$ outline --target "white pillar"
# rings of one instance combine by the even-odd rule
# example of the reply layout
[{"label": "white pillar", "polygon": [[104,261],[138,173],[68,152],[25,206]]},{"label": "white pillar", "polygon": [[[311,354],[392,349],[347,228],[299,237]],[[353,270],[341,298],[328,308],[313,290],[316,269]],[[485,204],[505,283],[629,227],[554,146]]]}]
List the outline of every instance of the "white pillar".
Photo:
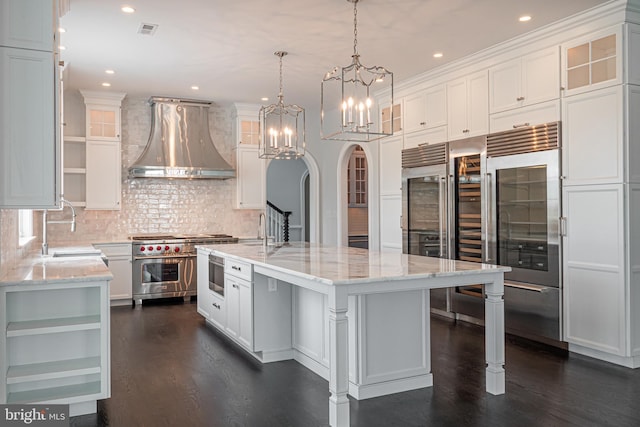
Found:
[{"label": "white pillar", "polygon": [[486,296],[485,305],[485,323],[486,369],[486,392],[496,395],[505,394],[505,372],[504,368],[505,358],[505,337],[504,314],[504,302],[503,298],[504,292],[503,273],[496,273],[493,282],[486,283],[484,287]]},{"label": "white pillar", "polygon": [[329,363],[329,388],[330,392],[329,405],[329,425],[333,427],[348,427],[350,423],[348,392],[348,377],[349,373],[348,354],[348,323],[346,314],[348,306],[346,287],[333,286],[328,296],[329,328],[330,336]]}]

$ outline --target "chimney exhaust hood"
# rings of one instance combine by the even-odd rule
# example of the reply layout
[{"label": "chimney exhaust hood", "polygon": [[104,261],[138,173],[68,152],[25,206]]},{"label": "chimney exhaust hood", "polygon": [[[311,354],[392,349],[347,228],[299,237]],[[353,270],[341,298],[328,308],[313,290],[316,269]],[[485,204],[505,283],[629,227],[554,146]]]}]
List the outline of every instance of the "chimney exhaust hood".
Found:
[{"label": "chimney exhaust hood", "polygon": [[151,129],[148,142],[142,153],[129,169],[129,178],[172,178],[195,179],[226,179],[235,177],[235,171],[217,151],[210,136],[209,127],[208,112],[211,102],[194,100],[153,97],[148,100],[152,110]]}]

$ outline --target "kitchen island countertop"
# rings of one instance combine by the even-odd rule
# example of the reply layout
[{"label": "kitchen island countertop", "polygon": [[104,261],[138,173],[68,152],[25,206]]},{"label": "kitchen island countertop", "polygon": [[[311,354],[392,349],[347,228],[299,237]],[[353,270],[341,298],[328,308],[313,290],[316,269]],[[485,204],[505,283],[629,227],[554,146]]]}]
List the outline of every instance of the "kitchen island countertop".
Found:
[{"label": "kitchen island countertop", "polygon": [[403,254],[392,252],[377,251],[341,246],[332,246],[310,243],[292,243],[284,245],[269,246],[265,249],[261,243],[239,244],[202,245],[197,247],[206,251],[243,260],[248,260],[255,265],[266,267],[330,285],[351,284],[385,281],[403,280],[407,278],[432,278],[437,277],[473,275],[484,272],[491,273],[512,271],[509,267]]}]

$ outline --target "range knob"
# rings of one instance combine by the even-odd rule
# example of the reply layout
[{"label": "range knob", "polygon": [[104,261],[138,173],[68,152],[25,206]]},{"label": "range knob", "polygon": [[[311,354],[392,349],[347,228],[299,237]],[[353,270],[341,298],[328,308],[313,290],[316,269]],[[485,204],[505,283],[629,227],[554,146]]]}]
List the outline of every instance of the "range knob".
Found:
[{"label": "range knob", "polygon": [[175,247],[174,252],[178,253],[179,251],[180,253],[180,247]]},{"label": "range knob", "polygon": [[170,248],[167,244],[164,249],[165,251],[169,251]]},{"label": "range knob", "polygon": [[162,250],[162,246],[159,245],[155,248],[159,251]]},{"label": "range knob", "polygon": [[140,246],[140,251],[143,252],[147,249],[143,246],[141,248]]},{"label": "range knob", "polygon": [[153,246],[149,246],[148,249],[149,251],[153,251]]}]

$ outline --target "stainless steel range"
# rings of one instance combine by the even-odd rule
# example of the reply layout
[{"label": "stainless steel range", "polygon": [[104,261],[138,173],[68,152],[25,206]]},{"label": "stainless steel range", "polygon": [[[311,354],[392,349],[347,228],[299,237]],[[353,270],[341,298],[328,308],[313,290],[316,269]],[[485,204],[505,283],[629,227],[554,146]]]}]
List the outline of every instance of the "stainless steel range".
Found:
[{"label": "stainless steel range", "polygon": [[196,245],[202,245],[226,243],[237,243],[237,238],[223,234],[148,234],[131,236],[133,261],[132,272],[132,287],[134,304],[141,306],[143,299],[149,299],[175,297],[182,297],[187,301],[197,293]]}]

